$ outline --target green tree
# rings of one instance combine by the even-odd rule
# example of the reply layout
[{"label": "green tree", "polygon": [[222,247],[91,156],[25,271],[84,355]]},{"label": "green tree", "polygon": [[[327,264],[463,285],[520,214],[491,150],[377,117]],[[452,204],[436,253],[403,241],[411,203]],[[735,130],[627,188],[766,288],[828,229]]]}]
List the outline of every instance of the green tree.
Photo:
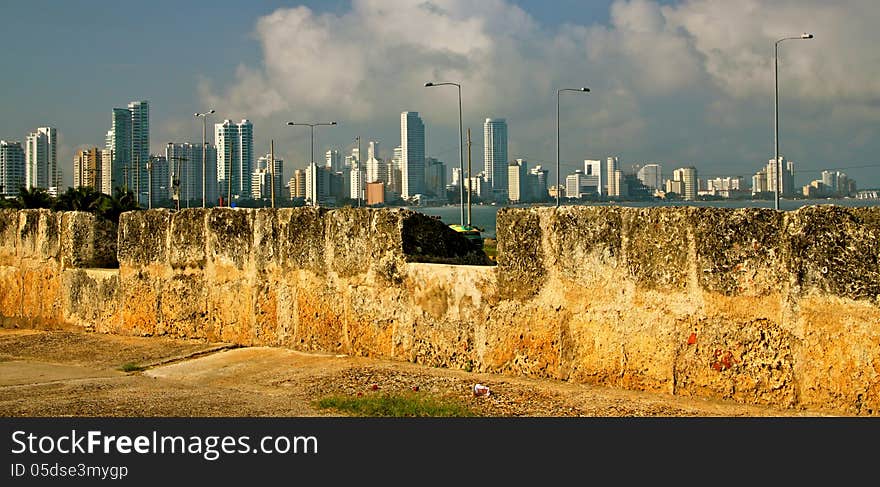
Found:
[{"label": "green tree", "polygon": [[53,199],[45,189],[39,188],[35,188],[27,189],[25,186],[20,187],[18,196],[16,199],[16,206],[20,209],[38,209],[42,208],[51,209],[53,206]]}]

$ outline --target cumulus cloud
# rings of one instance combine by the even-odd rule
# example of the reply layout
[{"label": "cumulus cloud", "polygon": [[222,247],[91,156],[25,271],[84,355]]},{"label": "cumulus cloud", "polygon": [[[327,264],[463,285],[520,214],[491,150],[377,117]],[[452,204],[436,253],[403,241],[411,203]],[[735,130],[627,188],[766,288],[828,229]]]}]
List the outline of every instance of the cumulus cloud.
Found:
[{"label": "cumulus cloud", "polygon": [[[667,6],[651,0],[617,0],[612,4],[608,24],[545,26],[508,0],[354,0],[346,13],[319,13],[306,7],[282,8],[259,20],[254,31],[262,46],[262,60],[240,64],[233,81],[225,86],[206,81],[199,87],[203,99],[212,106],[277,127],[282,119],[341,119],[353,124],[384,124],[386,133],[395,134],[400,110],[419,110],[427,120],[429,139],[434,126],[442,133],[457,133],[457,105],[452,91],[423,88],[425,80],[461,82],[466,122],[480,135],[481,127],[470,125],[484,117],[507,117],[511,126],[511,153],[531,154],[545,162],[553,159],[556,88],[589,85],[593,91],[583,99],[565,96],[566,128],[566,153],[573,154],[568,167],[585,158],[622,153],[630,157],[700,165],[700,156],[724,166],[761,153],[768,126],[768,101],[772,95],[772,41],[809,30],[817,36],[813,41],[792,41],[782,46],[780,58],[787,112],[795,115],[786,127],[805,136],[812,130],[846,137],[844,130],[829,130],[828,123],[838,127],[878,120],[876,105],[880,99],[880,55],[872,48],[880,42],[878,8],[874,0],[831,2],[823,0],[693,0]],[[791,142],[790,148],[822,157],[832,150],[827,143]],[[856,148],[870,147],[861,134]],[[381,141],[390,150],[398,139]],[[796,118],[812,116],[810,123]]]}]

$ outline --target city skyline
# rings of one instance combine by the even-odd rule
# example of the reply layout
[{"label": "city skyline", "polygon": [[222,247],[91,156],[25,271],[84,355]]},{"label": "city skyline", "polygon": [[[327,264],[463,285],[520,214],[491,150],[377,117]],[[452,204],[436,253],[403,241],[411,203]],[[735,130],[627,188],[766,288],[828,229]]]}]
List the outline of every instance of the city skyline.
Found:
[{"label": "city skyline", "polygon": [[[328,147],[348,148],[355,135],[395,147],[399,128],[395,115],[404,110],[418,111],[429,131],[424,152],[453,166],[457,158],[457,109],[452,91],[425,94],[425,80],[461,82],[464,125],[474,133],[474,161],[481,161],[479,127],[485,117],[504,117],[509,125],[509,161],[522,158],[553,170],[553,95],[558,87],[588,85],[593,94],[575,103],[565,100],[562,177],[582,166],[582,160],[618,155],[625,171],[630,163],[659,162],[665,167],[694,166],[706,177],[739,175],[749,178],[772,157],[772,43],[777,38],[811,31],[816,39],[787,44],[780,49],[780,154],[798,162],[795,187],[820,178],[822,170],[841,170],[868,187],[880,186],[877,132],[878,67],[869,53],[877,35],[868,21],[878,8],[870,2],[754,2],[743,8],[716,1],[690,2],[619,1],[611,2],[561,2],[551,9],[536,2],[488,2],[468,11],[462,2],[443,0],[426,10],[424,2],[394,2],[390,11],[383,2],[257,2],[251,7],[222,2],[210,10],[191,5],[172,7],[207,14],[204,42],[191,33],[161,39],[119,35],[117,46],[98,46],[80,39],[63,48],[76,65],[58,59],[41,39],[27,57],[42,56],[49,67],[71,69],[69,77],[46,76],[47,66],[28,64],[20,76],[3,79],[5,115],[0,123],[0,139],[23,142],[35,128],[49,126],[59,129],[58,163],[63,173],[62,186],[72,185],[72,162],[77,150],[105,146],[102,136],[110,122],[109,109],[128,100],[151,100],[150,153],[160,154],[167,141],[200,143],[201,122],[190,115],[207,107],[217,109],[216,120],[249,118],[255,125],[254,151],[266,153],[271,139],[284,162],[284,181],[309,161],[307,131],[288,131],[282,124],[291,115],[340,120],[337,129],[316,134],[317,153]],[[98,3],[58,7],[44,21],[85,25],[117,19],[117,30],[131,7],[112,6],[80,24],[70,20],[94,14]],[[202,49],[216,44],[221,54],[171,70],[152,70],[157,58],[170,52],[202,59]],[[77,70],[109,65],[107,73],[87,84],[71,83]],[[229,24],[219,16],[234,10],[239,15],[231,37],[210,33]],[[144,22],[152,22],[173,5],[161,2],[145,7]],[[425,55],[416,59],[390,46],[391,38]],[[304,53],[306,42],[331,31],[333,37]],[[27,42],[32,36],[15,26],[2,34]],[[351,49],[352,66],[341,65],[340,51]],[[293,66],[286,60],[299,57],[304,64]],[[26,5],[11,4],[10,14]],[[225,68],[208,66],[213,58]],[[375,45],[373,55],[363,45]]]}]

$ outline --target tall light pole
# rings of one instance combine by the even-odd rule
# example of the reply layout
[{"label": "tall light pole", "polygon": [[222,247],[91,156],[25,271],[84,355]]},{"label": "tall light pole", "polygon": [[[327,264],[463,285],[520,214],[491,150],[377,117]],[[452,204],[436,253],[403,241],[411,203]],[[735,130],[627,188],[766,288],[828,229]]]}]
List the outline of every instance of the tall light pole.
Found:
[{"label": "tall light pole", "polygon": [[299,123],[290,121],[286,123],[289,126],[306,126],[310,127],[311,135],[311,153],[312,181],[313,190],[312,197],[312,206],[318,207],[318,189],[317,180],[318,176],[317,171],[317,167],[314,161],[314,128],[317,126],[333,126],[338,125],[336,121],[329,122],[309,123]]},{"label": "tall light pole", "polygon": [[426,82],[424,86],[427,87],[433,87],[447,85],[456,86],[458,89],[459,125],[459,136],[458,140],[459,144],[459,178],[460,200],[460,225],[464,226],[465,222],[464,209],[464,183],[463,178],[465,177],[464,170],[462,138],[463,140],[462,115],[461,86],[459,83],[451,82],[444,82],[438,83],[430,82]]},{"label": "tall light pole", "polygon": [[559,121],[560,119],[559,115],[560,111],[560,94],[565,91],[586,93],[590,92],[590,88],[584,87],[579,89],[563,88],[557,90],[556,117],[556,195],[556,207],[560,207],[560,145],[559,141],[560,137],[560,125]]},{"label": "tall light pole", "polygon": [[774,45],[774,143],[774,165],[776,168],[776,174],[774,192],[774,206],[776,210],[780,210],[780,194],[782,187],[781,183],[782,175],[782,166],[779,157],[778,124],[778,48],[780,43],[786,40],[811,39],[814,37],[812,34],[805,33],[796,37],[788,37],[777,40]]},{"label": "tall light pole", "polygon": [[206,112],[193,114],[196,117],[201,117],[203,120],[202,167],[202,207],[206,208],[206,128],[208,115],[212,114],[216,111],[212,109]]}]

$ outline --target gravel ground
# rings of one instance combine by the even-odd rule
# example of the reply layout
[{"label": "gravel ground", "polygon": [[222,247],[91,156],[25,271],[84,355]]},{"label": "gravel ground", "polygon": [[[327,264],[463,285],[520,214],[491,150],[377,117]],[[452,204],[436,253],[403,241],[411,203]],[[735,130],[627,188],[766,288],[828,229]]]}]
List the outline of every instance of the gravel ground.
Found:
[{"label": "gravel ground", "polygon": [[[646,417],[729,416],[821,416],[815,412],[784,410],[562,382],[433,368],[405,362],[320,354],[309,354],[278,348],[235,348],[222,344],[152,337],[127,337],[91,333],[0,329],[0,417],[60,416],[203,417],[283,416],[287,417],[336,416],[340,414],[316,408],[315,401],[330,394],[366,394],[413,391],[452,399],[466,404],[479,415],[495,417]],[[472,389],[477,382],[489,387],[489,396],[475,397]],[[120,367],[128,362],[146,366],[144,371],[122,372]]]}]

